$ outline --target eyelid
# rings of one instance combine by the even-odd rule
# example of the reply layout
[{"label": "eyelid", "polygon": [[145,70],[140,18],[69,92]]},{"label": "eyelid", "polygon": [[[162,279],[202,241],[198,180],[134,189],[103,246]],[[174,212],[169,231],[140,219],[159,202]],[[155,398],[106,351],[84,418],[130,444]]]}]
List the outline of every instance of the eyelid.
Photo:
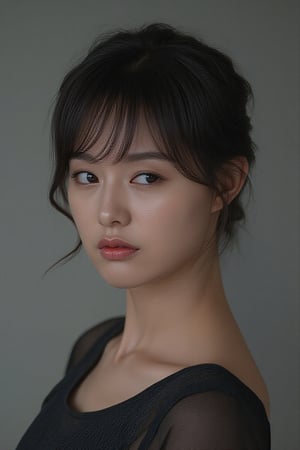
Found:
[{"label": "eyelid", "polygon": [[138,177],[142,175],[152,175],[156,177],[158,179],[155,182],[147,184],[139,183],[134,183],[137,184],[146,186],[159,183],[164,180],[166,179],[159,174],[153,171],[143,171],[138,173],[133,177],[133,180]]},{"label": "eyelid", "polygon": [[88,185],[95,184],[95,182],[89,183],[83,183],[78,181],[77,178],[79,175],[84,173],[92,175],[94,177],[98,180],[97,176],[91,172],[86,170],[78,170],[76,171],[71,171],[70,174],[70,178],[74,180],[75,182],[76,183],[82,185]]}]

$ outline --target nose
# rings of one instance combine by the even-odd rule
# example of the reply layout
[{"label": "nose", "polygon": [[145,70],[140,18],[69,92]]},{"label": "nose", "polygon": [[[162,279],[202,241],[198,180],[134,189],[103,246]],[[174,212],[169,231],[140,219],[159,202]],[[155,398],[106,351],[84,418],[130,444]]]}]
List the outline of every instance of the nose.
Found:
[{"label": "nose", "polygon": [[108,227],[116,223],[125,226],[130,222],[130,213],[128,205],[128,201],[124,187],[111,183],[104,185],[106,186],[102,185],[98,205],[98,220],[100,224],[104,227]]}]

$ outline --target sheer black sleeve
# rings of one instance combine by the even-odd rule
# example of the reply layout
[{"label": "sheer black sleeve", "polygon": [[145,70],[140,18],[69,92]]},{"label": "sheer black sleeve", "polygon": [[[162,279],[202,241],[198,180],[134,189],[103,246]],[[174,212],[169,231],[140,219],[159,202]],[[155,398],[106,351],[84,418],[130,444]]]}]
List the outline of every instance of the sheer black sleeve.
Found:
[{"label": "sheer black sleeve", "polygon": [[65,368],[64,373],[67,374],[72,368],[76,366],[79,362],[87,353],[91,349],[98,339],[106,333],[113,325],[113,324],[118,322],[120,318],[118,317],[106,320],[98,324],[87,330],[79,336],[73,345]]},{"label": "sheer black sleeve", "polygon": [[[81,334],[76,340],[71,349],[64,371],[64,376],[68,374],[84,357],[90,350],[97,341],[99,339],[112,327],[120,320],[119,316],[114,318],[108,319],[90,328]],[[42,402],[41,409],[46,405],[50,398],[54,396],[56,392],[63,388],[64,379],[63,379],[55,385],[50,391],[47,395]]]},{"label": "sheer black sleeve", "polygon": [[149,450],[270,450],[270,436],[268,422],[264,415],[250,413],[237,399],[221,392],[210,391],[189,396],[177,402],[165,417],[159,426],[150,445],[141,448],[149,448]]}]

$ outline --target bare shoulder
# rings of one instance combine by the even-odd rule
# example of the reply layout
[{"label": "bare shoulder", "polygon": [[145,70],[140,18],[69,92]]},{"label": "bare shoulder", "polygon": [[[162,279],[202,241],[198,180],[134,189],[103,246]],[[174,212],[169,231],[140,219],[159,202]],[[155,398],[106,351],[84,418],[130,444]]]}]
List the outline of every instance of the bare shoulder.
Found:
[{"label": "bare shoulder", "polygon": [[270,397],[266,383],[249,347],[247,342],[233,315],[229,315],[229,319],[228,316],[224,327],[219,327],[221,333],[217,333],[216,341],[217,343],[214,355],[216,362],[223,366],[238,378],[249,388],[253,391],[263,404],[265,409],[266,415],[270,418]]},{"label": "bare shoulder", "polygon": [[253,391],[262,402],[264,406],[268,419],[270,416],[270,398],[267,386],[265,381],[249,350],[244,350],[235,353],[234,357],[227,360],[223,366],[236,376],[248,387]]},{"label": "bare shoulder", "polygon": [[256,394],[260,399],[264,405],[267,416],[270,417],[270,398],[267,386],[263,377],[262,376],[261,372],[259,370],[255,365],[251,371],[251,366],[249,369],[248,375],[245,375],[245,384],[247,384]]}]

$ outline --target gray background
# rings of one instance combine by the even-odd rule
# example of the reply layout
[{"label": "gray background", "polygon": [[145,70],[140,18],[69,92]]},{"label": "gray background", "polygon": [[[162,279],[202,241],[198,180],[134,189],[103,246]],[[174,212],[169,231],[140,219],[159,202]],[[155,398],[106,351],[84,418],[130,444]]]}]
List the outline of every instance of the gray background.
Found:
[{"label": "gray background", "polygon": [[253,174],[254,198],[249,204],[247,230],[240,233],[240,248],[222,258],[224,283],[231,306],[269,388],[271,399],[272,450],[297,450],[300,446],[297,425],[299,418],[299,135],[299,40],[297,34],[299,11],[296,1],[213,1],[94,1],[90,0],[22,1],[13,0],[0,3],[1,89],[1,190],[1,351],[1,450],[13,449],[39,410],[42,400],[51,388],[61,378],[72,343],[82,331],[105,318],[124,313],[124,291],[112,288],[102,281],[84,254],[42,279],[43,271],[73,246],[75,235],[72,225],[47,205],[47,194],[50,174],[49,139],[49,118],[54,97],[64,74],[84,53],[98,33],[117,27],[130,27],[153,21],[164,21],[196,34],[229,54],[252,85],[256,100],[253,116],[254,136],[259,148],[256,168]]}]

